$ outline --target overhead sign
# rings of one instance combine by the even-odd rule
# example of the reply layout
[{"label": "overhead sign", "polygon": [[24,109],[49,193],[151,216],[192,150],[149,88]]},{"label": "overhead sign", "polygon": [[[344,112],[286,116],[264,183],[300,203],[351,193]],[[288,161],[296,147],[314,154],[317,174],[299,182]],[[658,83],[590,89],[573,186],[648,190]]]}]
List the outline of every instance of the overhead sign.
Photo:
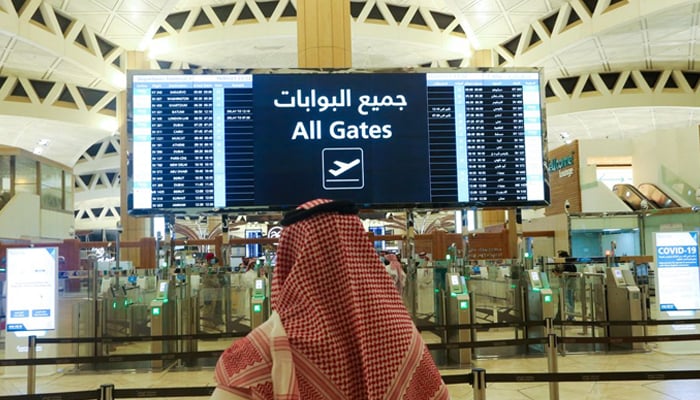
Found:
[{"label": "overhead sign", "polygon": [[272,71],[256,72],[186,71],[128,71],[128,131],[132,145],[129,176],[131,185],[128,203],[131,214],[155,214],[235,209],[287,209],[314,198],[346,199],[367,208],[382,207],[532,206],[549,204],[548,180],[543,152],[545,140],[540,73],[537,69],[514,71],[478,71],[456,70],[416,72],[376,71]]},{"label": "overhead sign", "polygon": [[[551,186],[550,206],[545,208],[545,215],[556,215],[566,213],[576,213],[582,211],[581,185],[580,170],[578,166],[580,157],[578,141],[573,141],[572,143],[566,144],[552,150],[548,154],[548,163],[547,167]],[[569,207],[566,206],[568,200]]]},{"label": "overhead sign", "polygon": [[698,232],[692,231],[690,232],[659,232],[655,233],[658,282],[657,294],[660,311],[700,310],[700,261],[698,247]]},{"label": "overhead sign", "polygon": [[55,330],[56,326],[56,317],[58,248],[50,247],[46,248],[13,248],[7,249],[7,317],[6,330],[10,332]]}]

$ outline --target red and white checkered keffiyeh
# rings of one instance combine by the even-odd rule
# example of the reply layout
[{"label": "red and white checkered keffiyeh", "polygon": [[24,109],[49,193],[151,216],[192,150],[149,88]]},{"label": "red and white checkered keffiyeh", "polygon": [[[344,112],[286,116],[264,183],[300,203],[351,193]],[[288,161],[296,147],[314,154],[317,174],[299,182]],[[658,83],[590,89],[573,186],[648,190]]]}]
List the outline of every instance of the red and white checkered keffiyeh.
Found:
[{"label": "red and white checkered keffiyeh", "polygon": [[327,200],[315,200],[299,207],[297,211],[310,210],[309,215],[285,228],[280,239],[272,284],[271,299],[274,312],[269,320],[246,337],[233,343],[221,356],[216,368],[217,388],[212,398],[298,399],[448,399],[449,395],[437,369],[390,278],[372,246],[360,220],[356,215],[331,211],[313,214],[315,206],[331,203]]}]

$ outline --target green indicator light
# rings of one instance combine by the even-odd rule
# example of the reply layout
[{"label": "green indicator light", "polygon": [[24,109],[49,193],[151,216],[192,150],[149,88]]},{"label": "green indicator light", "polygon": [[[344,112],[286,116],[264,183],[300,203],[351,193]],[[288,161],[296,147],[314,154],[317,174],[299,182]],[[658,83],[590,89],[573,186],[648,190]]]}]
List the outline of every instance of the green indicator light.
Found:
[{"label": "green indicator light", "polygon": [[510,286],[511,289],[515,289],[516,287],[516,285],[512,284]]},{"label": "green indicator light", "polygon": [[164,298],[163,300],[162,298],[162,302],[165,303],[163,304],[168,303],[168,298]]},{"label": "green indicator light", "polygon": [[161,314],[161,308],[159,307],[153,307],[152,310],[152,315],[156,316]]},{"label": "green indicator light", "polygon": [[125,299],[124,301],[124,305],[126,308],[129,304],[129,303],[128,299]]},{"label": "green indicator light", "polygon": [[464,300],[465,301],[460,301],[459,306],[459,308],[463,310],[468,309],[468,301]]},{"label": "green indicator light", "polygon": [[550,303],[552,300],[552,295],[548,294],[547,293],[544,297],[544,302],[546,303]]},{"label": "green indicator light", "polygon": [[261,304],[254,304],[253,307],[253,311],[256,313],[260,313],[262,311],[262,307]]},{"label": "green indicator light", "polygon": [[117,307],[117,303],[115,300],[112,305],[113,309],[116,309]]},{"label": "green indicator light", "polygon": [[446,260],[450,260],[451,259],[451,255],[449,254],[446,255]]},{"label": "green indicator light", "polygon": [[533,291],[538,292],[540,291],[540,288],[536,287],[535,288],[534,286]]},{"label": "green indicator light", "polygon": [[434,289],[434,291],[435,293],[439,293],[439,289]]},{"label": "green indicator light", "polygon": [[457,294],[455,292],[451,292],[451,297],[457,297]]}]

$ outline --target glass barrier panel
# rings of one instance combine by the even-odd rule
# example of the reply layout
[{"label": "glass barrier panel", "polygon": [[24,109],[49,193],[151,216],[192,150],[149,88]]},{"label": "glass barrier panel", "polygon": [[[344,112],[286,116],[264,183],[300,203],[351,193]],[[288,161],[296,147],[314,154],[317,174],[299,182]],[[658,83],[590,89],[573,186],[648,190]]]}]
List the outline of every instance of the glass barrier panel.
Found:
[{"label": "glass barrier panel", "polygon": [[62,194],[63,190],[62,173],[61,169],[45,164],[41,164],[41,207],[45,209],[62,210],[63,208],[63,199]]},{"label": "glass barrier panel", "polygon": [[27,159],[19,157],[15,157],[15,162],[16,166],[15,173],[15,193],[24,193],[37,194],[37,163],[35,160]]},{"label": "glass barrier panel", "polygon": [[0,155],[0,210],[10,200],[11,194],[11,156],[7,155]]}]

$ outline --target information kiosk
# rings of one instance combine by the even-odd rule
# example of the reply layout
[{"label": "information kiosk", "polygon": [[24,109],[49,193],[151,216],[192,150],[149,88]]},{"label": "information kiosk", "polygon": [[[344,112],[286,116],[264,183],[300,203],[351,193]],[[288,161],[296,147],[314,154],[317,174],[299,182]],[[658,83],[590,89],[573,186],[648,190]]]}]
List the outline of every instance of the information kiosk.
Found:
[{"label": "information kiosk", "polygon": [[[609,321],[642,321],[642,298],[640,289],[636,284],[633,276],[630,270],[625,267],[611,267],[606,270],[606,293],[607,315]],[[613,325],[609,327],[609,337],[620,337],[643,336],[643,326],[626,325]],[[638,342],[636,343],[621,343],[613,345],[615,348],[630,349],[644,349],[643,343]]]},{"label": "information kiosk", "polygon": [[267,296],[267,280],[264,278],[257,278],[254,283],[250,304],[251,308],[251,329],[254,329],[266,321],[269,316],[269,300]]},{"label": "information kiosk", "polygon": [[[151,325],[151,336],[167,336],[176,334],[175,319],[175,306],[169,301],[172,299],[174,290],[170,282],[166,280],[162,280],[158,282],[158,289],[156,297],[150,303]],[[151,343],[151,354],[175,352],[175,341],[153,340]],[[151,364],[153,369],[164,369],[164,365],[163,360],[152,360]]]},{"label": "information kiosk", "polygon": [[[459,325],[472,323],[470,305],[470,299],[465,278],[456,273],[447,273],[446,282],[449,292],[447,299],[447,326]],[[462,366],[471,364],[471,360],[472,352],[471,348],[456,349],[448,350],[448,362],[458,364]],[[447,339],[448,343],[467,343],[471,342],[471,329],[449,329]]]}]

